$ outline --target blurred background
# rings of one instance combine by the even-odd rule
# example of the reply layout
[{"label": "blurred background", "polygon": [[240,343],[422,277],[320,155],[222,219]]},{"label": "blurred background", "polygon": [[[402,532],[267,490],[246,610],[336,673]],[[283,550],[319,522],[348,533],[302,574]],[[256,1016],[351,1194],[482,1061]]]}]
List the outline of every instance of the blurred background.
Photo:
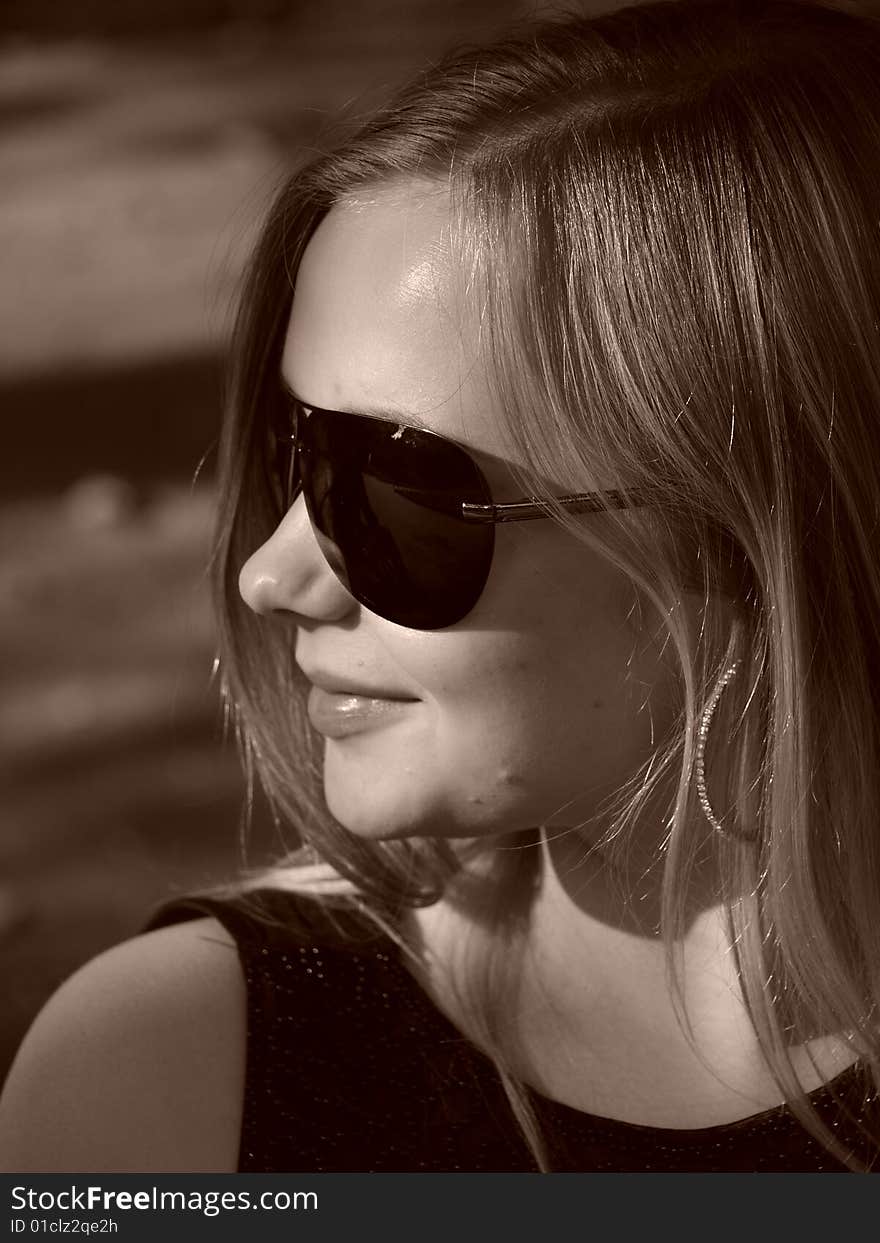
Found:
[{"label": "blurred background", "polygon": [[[550,7],[499,0],[84,0],[4,0],[0,15],[0,396],[4,444],[0,457],[0,762],[3,820],[0,835],[0,1079],[35,1012],[61,980],[104,947],[136,933],[159,900],[231,876],[242,859],[243,784],[233,747],[222,743],[221,714],[211,676],[213,641],[205,579],[224,348],[231,298],[257,224],[282,173],[344,108],[367,109],[415,69],[454,43],[489,38],[509,21]],[[264,809],[258,804],[247,860],[258,863],[273,846]]]}]

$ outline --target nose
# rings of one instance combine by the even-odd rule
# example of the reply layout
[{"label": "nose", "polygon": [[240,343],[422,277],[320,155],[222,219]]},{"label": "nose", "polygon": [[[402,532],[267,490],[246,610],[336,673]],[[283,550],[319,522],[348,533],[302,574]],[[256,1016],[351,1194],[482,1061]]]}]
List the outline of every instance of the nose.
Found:
[{"label": "nose", "polygon": [[339,621],[359,606],[332,572],[317,543],[310,523],[304,499],[299,496],[273,533],[245,562],[239,573],[239,592],[244,602],[256,613],[290,612],[312,621]]}]

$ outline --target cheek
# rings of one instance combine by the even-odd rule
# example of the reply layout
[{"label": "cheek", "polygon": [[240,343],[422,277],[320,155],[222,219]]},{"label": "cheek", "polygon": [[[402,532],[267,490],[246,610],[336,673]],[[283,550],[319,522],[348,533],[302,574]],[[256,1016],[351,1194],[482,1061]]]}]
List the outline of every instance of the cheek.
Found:
[{"label": "cheek", "polygon": [[425,690],[433,722],[424,744],[434,748],[436,763],[459,782],[468,799],[511,806],[517,800],[546,807],[575,797],[581,788],[612,792],[647,758],[654,728],[649,692],[659,676],[655,657],[640,650],[645,638],[635,626],[633,586],[614,566],[548,522],[499,532],[492,575],[479,605],[462,626],[424,637],[420,660],[409,668]]},{"label": "cheek", "polygon": [[325,772],[328,801],[337,817],[356,830],[390,836],[424,835],[455,836],[512,831],[548,821],[562,809],[573,824],[594,814],[600,800],[614,792],[649,755],[652,725],[648,691],[657,676],[656,666],[635,656],[640,642],[632,623],[632,589],[623,578],[571,540],[564,547],[547,532],[500,542],[492,577],[477,608],[463,623],[444,631],[419,633],[381,626],[374,634],[389,665],[399,668],[423,702],[400,728],[327,750]]},{"label": "cheek", "polygon": [[408,779],[441,792],[450,821],[477,830],[493,827],[498,831],[533,825],[556,812],[563,804],[605,793],[618,786],[632,768],[634,736],[627,703],[625,658],[619,664],[604,650],[602,659],[590,658],[580,643],[570,652],[520,636],[482,635],[455,664],[456,675],[431,688],[419,727],[410,731],[407,741]]},{"label": "cheek", "polygon": [[460,754],[462,765],[483,768],[489,760],[509,785],[509,776],[558,771],[580,760],[587,748],[595,754],[608,750],[610,741],[617,747],[628,717],[624,683],[625,676],[609,659],[596,663],[549,652],[550,659],[532,659],[527,654],[503,667],[477,672],[457,695],[436,701],[435,736],[444,752]]},{"label": "cheek", "polygon": [[638,640],[631,622],[634,597],[632,587],[619,572],[578,541],[545,521],[498,532],[491,576],[480,602],[464,622],[449,630],[407,638],[393,656],[439,709],[467,709],[481,717],[499,717],[510,726],[519,719],[533,731],[543,731],[562,716],[591,719],[621,699],[621,688],[632,670]]}]

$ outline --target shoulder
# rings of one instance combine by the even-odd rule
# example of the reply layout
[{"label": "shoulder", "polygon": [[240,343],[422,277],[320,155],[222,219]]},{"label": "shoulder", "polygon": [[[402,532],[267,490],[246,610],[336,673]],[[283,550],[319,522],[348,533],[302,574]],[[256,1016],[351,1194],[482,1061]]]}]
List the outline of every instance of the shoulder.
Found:
[{"label": "shoulder", "polygon": [[217,919],[199,918],[153,930],[108,950],[76,972],[48,1001],[23,1042],[0,1099],[0,1170],[33,1172],[234,1171],[237,1167],[246,1052],[246,987],[234,940]]}]

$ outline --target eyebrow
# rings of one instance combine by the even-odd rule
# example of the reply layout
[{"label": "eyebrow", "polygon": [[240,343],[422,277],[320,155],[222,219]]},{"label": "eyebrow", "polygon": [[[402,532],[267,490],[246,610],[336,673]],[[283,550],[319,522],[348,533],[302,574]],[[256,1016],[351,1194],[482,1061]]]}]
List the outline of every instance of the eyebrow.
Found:
[{"label": "eyebrow", "polygon": [[[339,409],[335,412],[378,418],[397,424],[401,424],[423,430],[431,430],[425,422],[416,415],[408,411],[366,403],[355,408]],[[282,373],[281,380],[284,391],[292,398],[304,406],[317,409],[327,409],[315,403],[310,402],[296,392]]]}]

